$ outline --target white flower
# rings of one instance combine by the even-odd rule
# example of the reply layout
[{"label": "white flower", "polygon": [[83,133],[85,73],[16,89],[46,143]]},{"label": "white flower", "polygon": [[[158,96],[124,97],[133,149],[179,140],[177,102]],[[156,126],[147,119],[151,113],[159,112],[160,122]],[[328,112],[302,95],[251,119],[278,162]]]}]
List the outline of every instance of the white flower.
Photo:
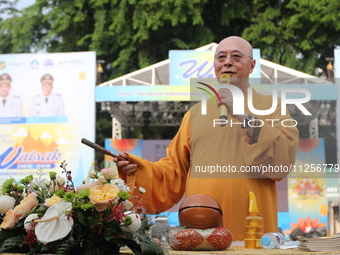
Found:
[{"label": "white flower", "polygon": [[123,180],[120,178],[116,178],[113,180],[114,184],[118,186],[119,190],[129,192],[131,191],[129,187],[126,185],[125,184],[124,180]]},{"label": "white flower", "polygon": [[58,175],[57,175],[54,183],[52,183],[49,185],[47,186],[50,186],[51,191],[56,192],[60,190],[60,186],[61,187],[65,184],[65,180]]},{"label": "white flower", "polygon": [[119,178],[115,178],[114,180],[114,184],[116,184],[118,186],[125,185],[125,183],[123,179]]},{"label": "white flower", "polygon": [[37,224],[35,229],[35,233],[39,241],[46,245],[48,243],[64,238],[72,229],[73,225],[73,221],[72,217],[65,216],[65,211],[69,211],[72,207],[72,203],[61,200],[61,201],[52,206],[48,208],[41,220],[36,220]]},{"label": "white flower", "polygon": [[[138,231],[141,226],[141,220],[139,215],[131,211],[128,211],[123,213],[127,216],[125,217],[131,217],[132,223],[129,225],[125,226],[121,226],[121,229],[124,231],[130,232],[134,232]],[[125,224],[122,221],[121,225]]]},{"label": "white flower", "polygon": [[147,191],[142,187],[139,187],[139,191],[142,195],[143,194]]},{"label": "white flower", "polygon": [[69,217],[71,217],[73,212],[71,208],[68,208],[64,210],[65,215]]},{"label": "white flower", "polygon": [[97,176],[96,178],[97,174],[96,171],[92,169],[88,174],[88,177],[92,179],[97,178]]},{"label": "white flower", "polygon": [[107,182],[107,181],[103,175],[101,175],[101,177],[100,175],[98,179],[97,179],[99,184],[103,184]]},{"label": "white flower", "polygon": [[30,230],[34,230],[36,223],[35,223],[32,221],[39,218],[38,214],[34,213],[29,215],[28,215],[25,220],[24,223],[24,227],[27,232],[32,231]]},{"label": "white flower", "polygon": [[133,208],[133,204],[128,200],[126,200],[122,202],[122,209],[125,211],[129,211]]},{"label": "white flower", "polygon": [[47,190],[49,187],[49,185],[47,185],[48,180],[44,178],[43,178],[39,177],[41,178],[34,178],[31,182],[31,186],[33,191],[35,191],[39,196],[43,190]]},{"label": "white flower", "polygon": [[58,175],[57,174],[56,181],[57,185],[63,186],[65,183],[65,179],[61,177]]},{"label": "white flower", "polygon": [[4,214],[8,211],[13,208],[15,203],[15,199],[14,198],[10,196],[4,195],[5,196],[0,196],[0,214]]}]

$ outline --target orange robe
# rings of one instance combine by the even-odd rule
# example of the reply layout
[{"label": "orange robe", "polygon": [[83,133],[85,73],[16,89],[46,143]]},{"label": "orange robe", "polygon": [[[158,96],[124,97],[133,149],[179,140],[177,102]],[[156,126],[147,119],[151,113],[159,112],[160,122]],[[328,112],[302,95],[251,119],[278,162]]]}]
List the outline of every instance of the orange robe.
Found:
[{"label": "orange robe", "polygon": [[[134,174],[127,176],[120,172],[120,177],[124,179],[126,183],[137,187],[141,186],[146,189],[146,193],[142,195],[143,202],[148,213],[162,212],[167,210],[179,201],[185,192],[187,197],[194,194],[204,194],[212,197],[218,201],[223,211],[223,226],[232,232],[234,240],[244,240],[244,226],[245,218],[248,214],[249,202],[249,190],[255,193],[260,214],[264,219],[264,232],[270,232],[277,231],[278,227],[277,220],[277,206],[276,181],[280,180],[286,176],[288,172],[271,173],[264,176],[258,173],[232,173],[224,172],[220,173],[202,172],[203,170],[213,166],[217,169],[224,166],[238,170],[245,166],[289,166],[294,163],[298,140],[298,131],[296,127],[283,127],[281,121],[285,119],[291,119],[290,115],[281,116],[280,100],[274,113],[264,116],[251,115],[261,119],[280,119],[280,121],[264,121],[257,143],[251,144],[246,129],[242,129],[240,124],[213,127],[213,119],[219,119],[219,109],[212,100],[207,100],[207,115],[201,115],[201,103],[197,104],[188,111],[184,117],[178,132],[167,148],[167,156],[157,162],[151,162],[134,155],[129,155],[130,162],[138,165],[138,169]],[[253,91],[253,100],[255,109],[268,110],[272,105],[272,96],[265,96]],[[229,116],[227,121],[240,122]],[[247,104],[245,100],[245,111],[250,113]],[[290,121],[285,121],[283,125],[291,125]],[[245,99],[247,98],[247,90],[244,90]],[[138,195],[138,188],[133,191]]]}]

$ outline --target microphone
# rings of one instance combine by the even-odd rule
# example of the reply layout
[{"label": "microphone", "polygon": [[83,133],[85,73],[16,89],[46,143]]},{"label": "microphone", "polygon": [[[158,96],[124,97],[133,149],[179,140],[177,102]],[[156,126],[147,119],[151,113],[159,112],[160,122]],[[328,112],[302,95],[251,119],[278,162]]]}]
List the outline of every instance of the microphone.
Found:
[{"label": "microphone", "polygon": [[[227,120],[228,113],[228,109],[225,104],[221,104],[219,108],[220,108],[220,119]],[[230,84],[230,75],[226,73],[223,73],[220,77],[219,83],[222,84]],[[225,126],[226,124],[227,123],[222,123],[221,126]]]}]

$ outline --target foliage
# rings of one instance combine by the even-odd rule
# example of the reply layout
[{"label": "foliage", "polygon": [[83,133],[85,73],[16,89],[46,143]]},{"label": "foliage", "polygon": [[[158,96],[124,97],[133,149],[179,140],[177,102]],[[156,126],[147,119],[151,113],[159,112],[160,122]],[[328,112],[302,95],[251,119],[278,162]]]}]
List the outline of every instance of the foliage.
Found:
[{"label": "foliage", "polygon": [[340,2],[336,0],[287,0],[281,1],[273,0],[269,1],[259,0],[254,0],[253,11],[254,16],[251,19],[251,24],[244,31],[242,35],[252,42],[253,46],[261,49],[262,58],[305,72],[313,74],[317,65],[325,70],[326,64],[325,57],[332,57],[334,47],[340,43],[338,35],[340,28],[338,21],[340,17]]},{"label": "foliage", "polygon": [[305,72],[312,73],[316,65],[325,68],[325,57],[332,56],[334,47],[339,44],[338,32],[340,28],[338,23],[340,4],[337,0],[282,0],[254,0],[250,1],[242,0],[215,0],[211,1],[203,0],[151,0],[124,0],[120,1],[112,0],[77,0],[71,1],[53,0],[38,0],[35,4],[23,10],[21,14],[14,12],[11,18],[0,22],[0,52],[5,53],[36,52],[43,49],[49,52],[96,51],[98,59],[105,60],[103,80],[107,80],[146,66],[167,58],[169,49],[192,49],[213,42],[217,42],[229,35],[241,35],[256,47],[261,49],[262,56],[267,59]]},{"label": "foliage", "polygon": [[227,7],[225,1],[189,0],[176,0],[172,1],[166,0],[156,1],[142,0],[138,1],[130,0],[117,1],[113,0],[82,0],[68,1],[56,0],[52,1],[46,0],[39,0],[33,5],[23,10],[21,15],[16,15],[2,22],[0,30],[0,52],[5,53],[36,52],[43,49],[49,52],[89,51],[96,51],[98,59],[105,60],[103,80],[118,76],[168,58],[168,49],[192,49],[221,39],[227,35],[235,33],[240,35],[246,24],[249,24],[246,12],[244,8],[246,1],[230,1],[231,8]]},{"label": "foliage", "polygon": [[[150,228],[147,219],[144,214],[144,209],[141,203],[141,195],[134,200],[135,204],[131,203],[130,189],[122,179],[116,178],[117,171],[112,168],[103,169],[99,172],[93,171],[89,173],[89,177],[95,179],[90,183],[79,186],[75,189],[72,180],[71,171],[66,170],[66,164],[62,162],[61,166],[65,175],[65,179],[57,176],[55,172],[50,172],[50,180],[45,178],[42,171],[37,172],[39,177],[35,178],[31,175],[17,181],[12,178],[5,181],[2,185],[2,192],[0,208],[2,212],[7,211],[1,215],[0,252],[9,252],[33,254],[40,253],[73,254],[104,254],[117,253],[112,248],[126,245],[136,254],[163,254],[161,248],[151,241],[146,232]],[[142,251],[143,245],[147,245],[152,250]],[[145,193],[144,189],[140,187],[140,194]]]},{"label": "foliage", "polygon": [[[18,12],[18,10],[17,9],[13,7],[18,1],[19,0],[0,0],[0,14],[7,13],[7,12],[11,13],[11,12],[15,13],[13,12]],[[0,19],[1,21],[1,17]]]}]

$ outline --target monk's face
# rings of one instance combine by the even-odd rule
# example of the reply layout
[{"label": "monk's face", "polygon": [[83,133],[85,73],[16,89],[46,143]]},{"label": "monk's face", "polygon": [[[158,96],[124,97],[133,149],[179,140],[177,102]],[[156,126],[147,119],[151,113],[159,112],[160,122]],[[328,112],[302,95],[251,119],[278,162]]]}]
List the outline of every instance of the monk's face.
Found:
[{"label": "monk's face", "polygon": [[250,74],[253,70],[255,66],[255,60],[252,59],[252,48],[250,44],[245,40],[239,37],[228,37],[220,42],[216,50],[214,61],[214,68],[217,79],[222,75],[220,74],[226,73],[230,75],[232,84],[237,85],[243,83],[248,83],[248,79]]}]

